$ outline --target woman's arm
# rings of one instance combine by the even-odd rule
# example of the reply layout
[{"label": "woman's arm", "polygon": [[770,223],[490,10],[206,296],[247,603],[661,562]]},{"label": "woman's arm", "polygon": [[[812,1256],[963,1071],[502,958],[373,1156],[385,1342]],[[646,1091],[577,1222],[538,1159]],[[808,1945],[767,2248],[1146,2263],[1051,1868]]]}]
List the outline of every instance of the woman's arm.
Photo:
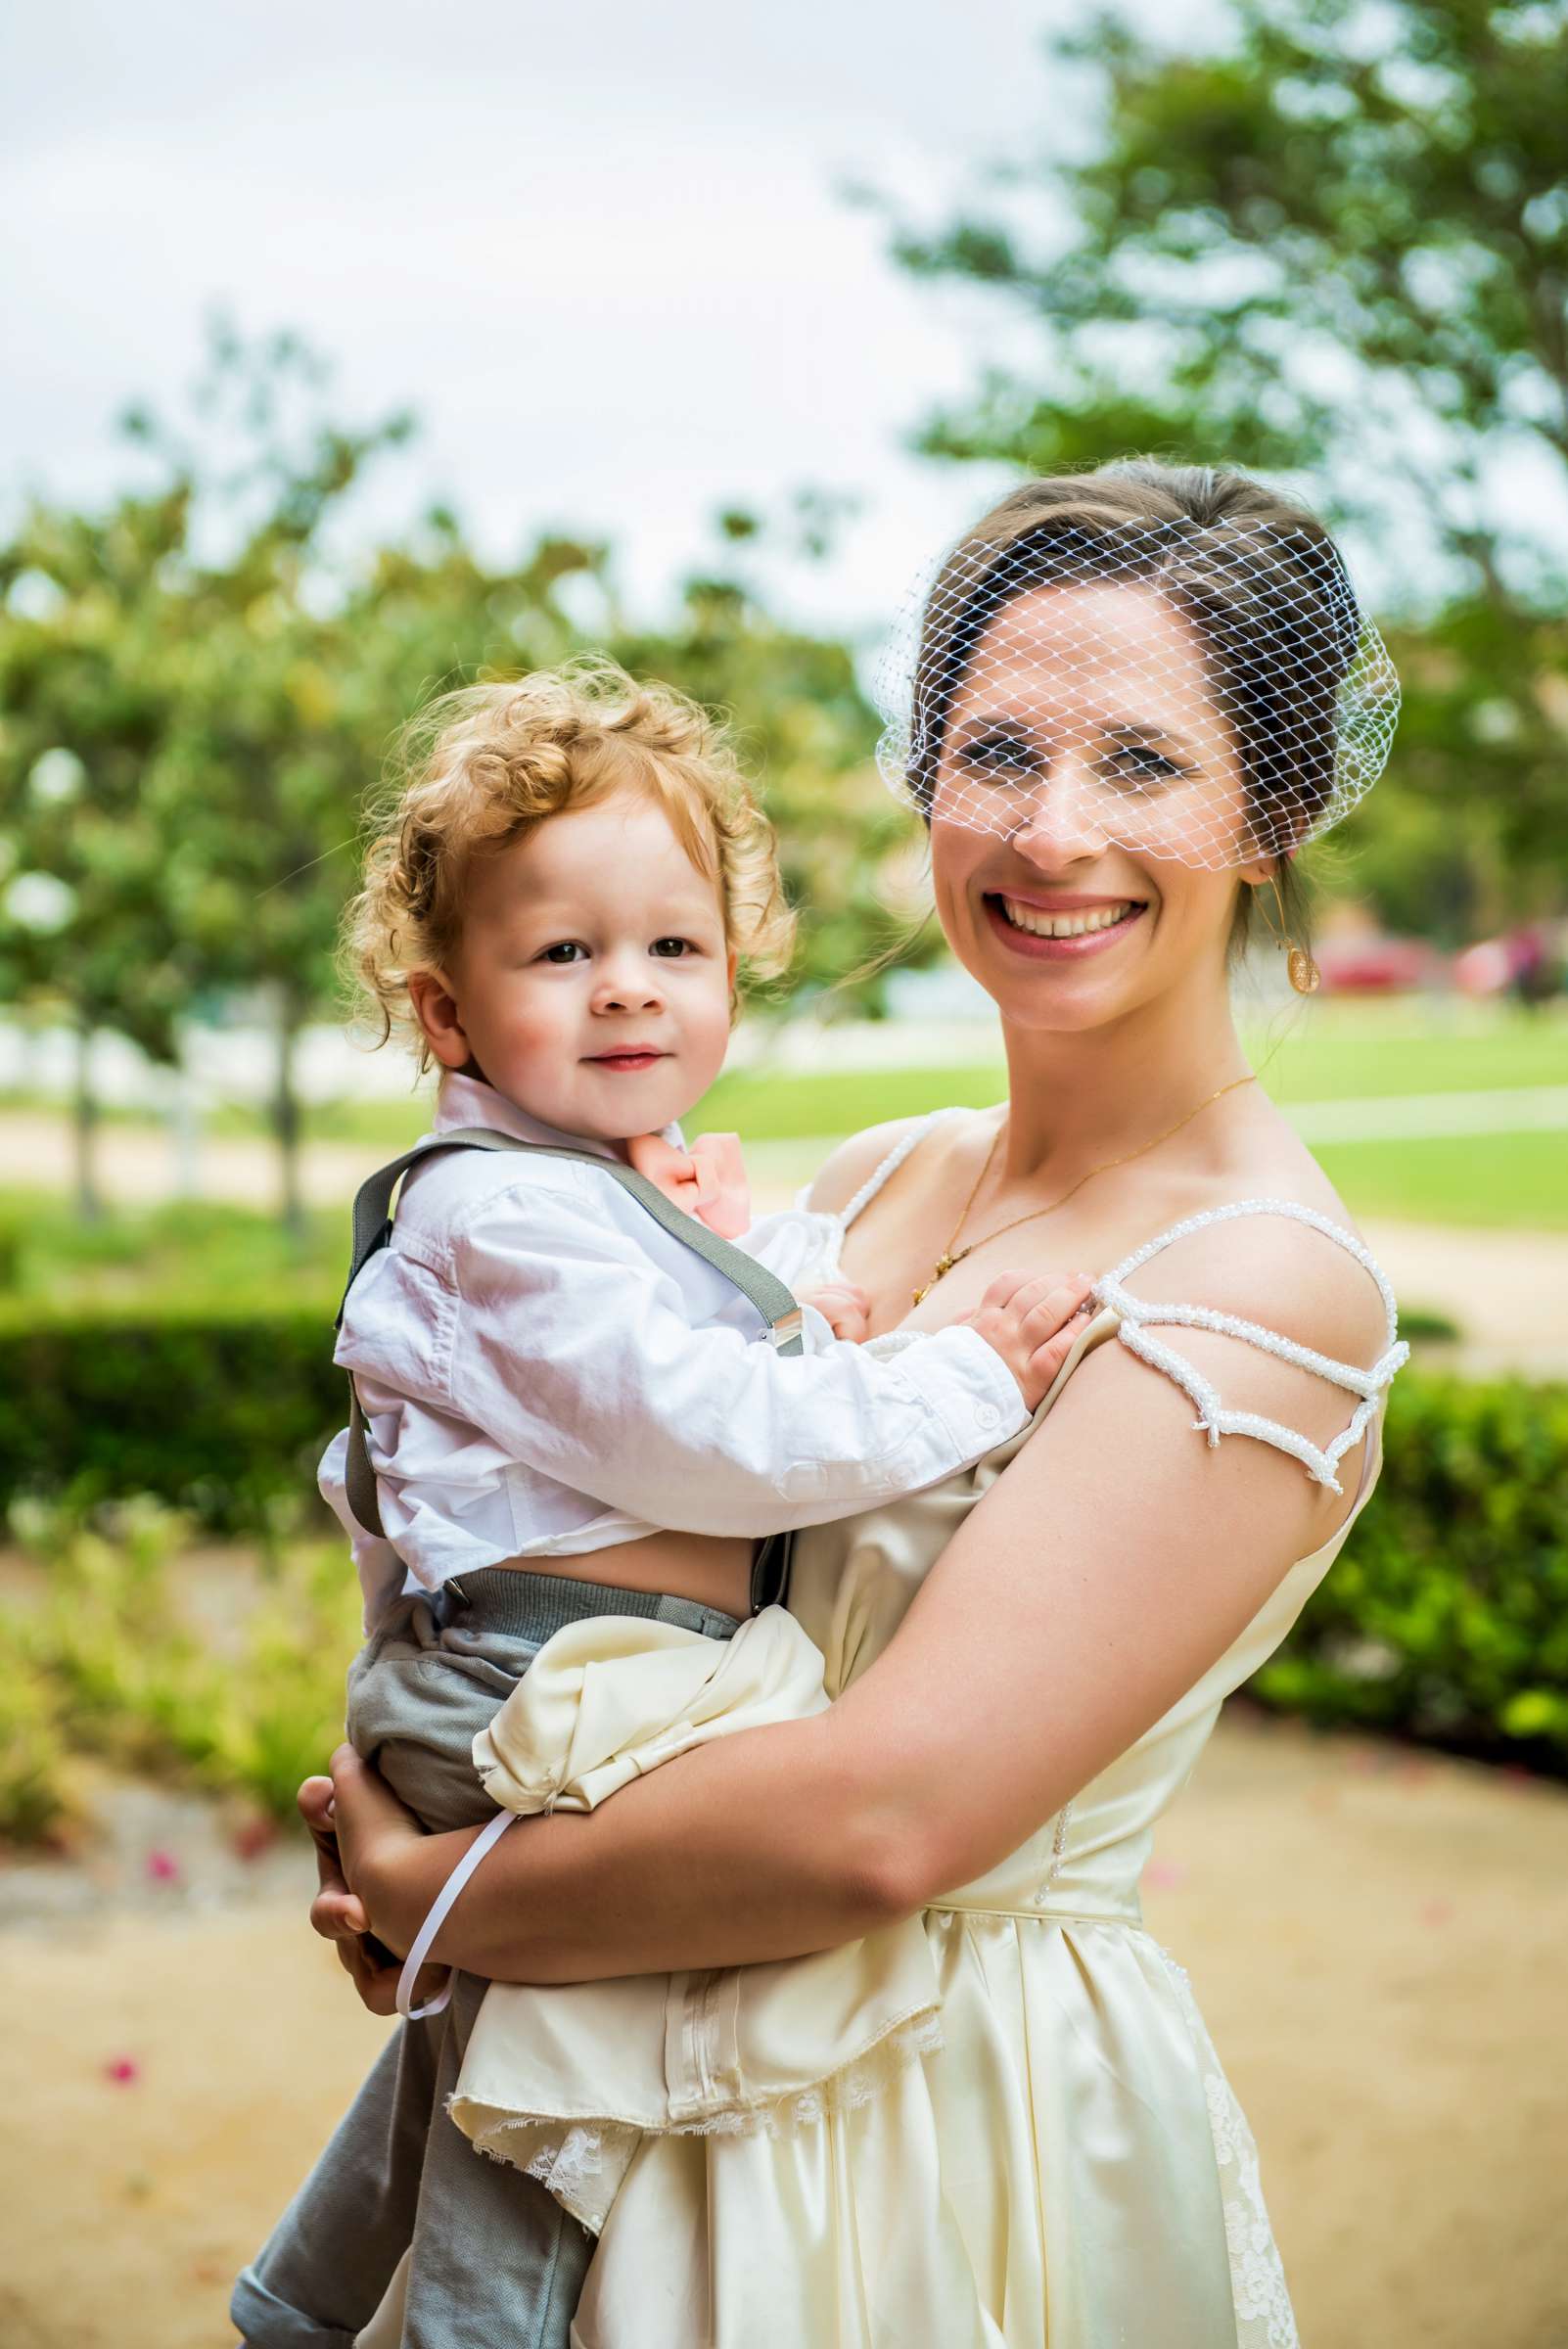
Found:
[{"label": "woman's arm", "polygon": [[[1045,1421],[953,1538],[886,1653],[821,1717],[718,1741],[657,1771],[589,1817],[528,1821],[505,1837],[461,1899],[437,1947],[440,1958],[495,1978],[543,1982],[776,1958],[834,1945],[915,1909],[1001,1860],[1166,1712],[1228,1647],[1293,1561],[1325,1542],[1350,1505],[1270,1447],[1235,1436],[1212,1450],[1193,1431],[1192,1405],[1177,1388],[1111,1342],[1082,1363]],[[1179,1293],[1263,1322],[1339,1359],[1372,1361],[1381,1350],[1381,1313],[1363,1274],[1314,1234],[1276,1226],[1265,1251],[1254,1234],[1204,1233],[1179,1248]],[[411,1838],[359,1808],[352,1780],[341,1790],[348,1871],[383,1938],[404,1948],[469,1837]],[[1348,1397],[1290,1365],[1216,1335],[1183,1331],[1179,1350],[1236,1403],[1326,1442],[1349,1418]],[[1176,1281],[1170,1252],[1142,1286]]]}]

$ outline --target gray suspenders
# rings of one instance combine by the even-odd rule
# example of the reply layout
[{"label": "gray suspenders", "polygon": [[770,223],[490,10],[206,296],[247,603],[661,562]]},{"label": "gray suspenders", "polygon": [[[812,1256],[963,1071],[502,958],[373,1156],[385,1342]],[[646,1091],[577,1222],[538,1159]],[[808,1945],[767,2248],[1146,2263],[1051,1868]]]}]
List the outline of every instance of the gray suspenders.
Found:
[{"label": "gray suspenders", "polygon": [[[683,1212],[646,1177],[621,1162],[565,1146],[530,1143],[492,1129],[461,1128],[425,1141],[366,1178],[354,1201],[351,1267],[335,1326],[341,1329],[349,1291],[366,1262],[391,1239],[392,1195],[403,1175],[420,1160],[455,1149],[529,1152],[578,1161],[604,1170],[628,1190],[665,1229],[725,1275],[754,1305],[767,1323],[777,1352],[796,1356],[802,1352],[802,1310],[788,1287],[757,1261]],[[360,1405],[351,1372],[346,1490],[352,1512],[364,1530],[385,1539]],[[788,1575],[789,1536],[774,1533],[760,1544],[752,1570],[752,1612],[781,1598]]]}]

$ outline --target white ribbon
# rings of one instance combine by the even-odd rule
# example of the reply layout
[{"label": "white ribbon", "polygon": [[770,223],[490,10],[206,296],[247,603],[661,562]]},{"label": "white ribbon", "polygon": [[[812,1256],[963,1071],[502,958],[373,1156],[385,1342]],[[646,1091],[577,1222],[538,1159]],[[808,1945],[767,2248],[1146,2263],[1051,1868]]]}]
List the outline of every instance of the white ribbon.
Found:
[{"label": "white ribbon", "polygon": [[397,2011],[409,2021],[425,2019],[443,2010],[451,1999],[453,1973],[449,1968],[445,1983],[437,1997],[419,2007],[412,2004],[416,1978],[429,1954],[439,1929],[475,1869],[506,1829],[516,1822],[517,1814],[502,1810],[489,1820],[447,1878],[419,1930],[405,1961],[396,1989]]}]

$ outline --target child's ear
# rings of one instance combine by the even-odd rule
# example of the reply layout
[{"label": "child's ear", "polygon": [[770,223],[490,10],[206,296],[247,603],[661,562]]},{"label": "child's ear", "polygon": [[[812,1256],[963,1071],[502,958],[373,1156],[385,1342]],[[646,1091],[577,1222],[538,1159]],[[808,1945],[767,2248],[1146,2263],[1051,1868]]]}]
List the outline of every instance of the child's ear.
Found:
[{"label": "child's ear", "polygon": [[407,988],[409,998],[432,1052],[443,1067],[456,1071],[469,1067],[473,1056],[463,1024],[459,1005],[446,981],[438,972],[417,969],[408,973]]}]

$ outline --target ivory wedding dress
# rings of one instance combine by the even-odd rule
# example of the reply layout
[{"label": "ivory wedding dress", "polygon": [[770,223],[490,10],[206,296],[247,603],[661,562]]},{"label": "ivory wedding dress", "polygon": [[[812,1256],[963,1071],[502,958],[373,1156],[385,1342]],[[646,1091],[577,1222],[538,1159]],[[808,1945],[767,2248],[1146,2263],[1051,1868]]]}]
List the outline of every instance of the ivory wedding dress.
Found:
[{"label": "ivory wedding dress", "polygon": [[[668,1977],[658,2065],[634,2092],[619,2028],[630,1983],[576,1985],[571,2045],[539,2050],[537,2016],[556,1993],[490,1991],[463,2069],[472,2134],[503,2152],[510,2120],[530,2166],[601,2234],[571,2338],[589,2349],[1291,2349],[1298,2339],[1250,2135],[1180,1969],[1143,1928],[1137,1890],[1157,1820],[1192,1772],[1225,1698],[1270,1655],[1336,1556],[1377,1478],[1381,1397],[1405,1357],[1387,1280],[1352,1236],[1297,1202],[1256,1199],[1200,1215],[1150,1241],[1098,1284],[1096,1313],[1032,1425],[1038,1425],[1084,1353],[1116,1340],[1185,1388],[1211,1444],[1235,1433],[1278,1447],[1338,1492],[1337,1461],[1367,1436],[1358,1491],[1341,1530],[1291,1568],[1232,1645],[1170,1711],[1006,1862],[925,1911],[916,1962],[903,1927],[887,1940],[892,1975],[879,1985],[874,1938],[818,1959]],[[1141,1265],[1198,1227],[1259,1215],[1303,1221],[1355,1255],[1380,1289],[1388,1320],[1384,1354],[1369,1369],[1336,1363],[1275,1333],[1202,1307],[1140,1301],[1125,1285]],[[968,1470],[903,1500],[797,1538],[789,1605],[826,1659],[826,1692],[834,1697],[881,1654],[954,1530],[1027,1439],[1027,1428]],[[1212,1329],[1293,1361],[1356,1396],[1345,1429],[1325,1451],[1292,1428],[1229,1407],[1159,1331]],[[926,1129],[909,1132],[844,1214],[848,1224]],[[853,1979],[861,2005],[834,2008],[834,1979]]]}]

